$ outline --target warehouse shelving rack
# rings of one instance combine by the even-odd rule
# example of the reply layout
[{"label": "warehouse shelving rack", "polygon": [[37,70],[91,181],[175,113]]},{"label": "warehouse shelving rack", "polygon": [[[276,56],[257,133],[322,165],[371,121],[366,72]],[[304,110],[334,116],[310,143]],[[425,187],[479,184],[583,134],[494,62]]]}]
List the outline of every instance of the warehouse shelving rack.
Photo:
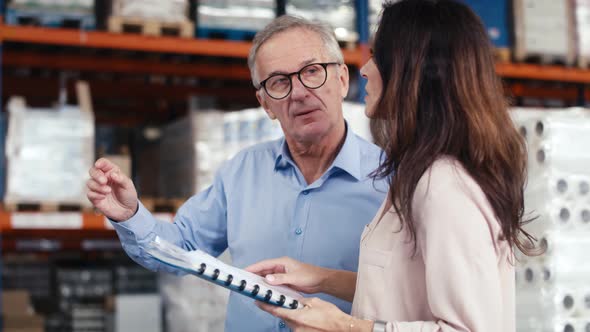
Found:
[{"label": "warehouse shelving rack", "polygon": [[[115,34],[104,32],[92,32],[63,29],[4,25],[0,22],[0,41],[31,44],[39,44],[85,48],[96,48],[116,50],[154,52],[245,59],[251,46],[250,42],[215,40],[187,39],[172,37],[152,37],[128,34]],[[249,73],[247,67],[239,65],[201,65],[197,63],[192,65],[167,63],[148,60],[130,60],[87,55],[70,55],[60,56],[5,50],[1,53],[3,65],[18,66],[26,66],[67,70],[110,71],[124,73],[144,73],[177,75],[203,77],[216,77],[231,80],[249,80]],[[541,65],[521,63],[498,63],[496,67],[498,74],[504,78],[526,80],[560,82],[584,85],[590,84],[590,70],[551,65]],[[343,49],[346,64],[360,68],[368,58],[368,48],[366,43],[352,49]],[[585,91],[582,97],[587,100],[588,91]]]},{"label": "warehouse shelving rack", "polygon": [[[2,45],[7,42],[14,43],[46,45],[58,47],[92,48],[113,50],[149,52],[246,59],[251,42],[198,39],[188,39],[172,37],[156,37],[128,34],[116,34],[98,31],[84,31],[68,29],[5,25],[0,12],[0,70],[4,66],[43,68],[61,70],[98,71],[109,71],[124,74],[138,74],[142,73],[199,77],[213,77],[231,80],[249,81],[249,70],[244,64],[216,65],[195,63],[190,65],[170,63],[147,59],[127,59],[106,57],[98,55],[73,54],[63,55],[40,54],[30,51],[16,51],[3,49]],[[554,89],[548,88],[531,88],[521,83],[513,84],[511,92],[517,95],[549,95],[555,98],[575,99],[580,106],[590,100],[590,70],[545,65],[506,63],[498,63],[496,67],[498,74],[504,78],[510,79],[568,83],[573,84],[573,88]],[[368,0],[356,0],[358,16],[359,45],[353,49],[343,49],[346,63],[359,69],[369,57],[367,41],[369,37],[368,24]],[[131,89],[119,89],[124,93],[141,95],[152,92],[148,89],[141,90],[131,85]],[[0,230],[5,229],[9,223],[9,214],[3,212],[0,216]],[[14,80],[0,80],[0,97],[3,90],[8,85],[20,85]],[[95,215],[85,216],[85,224],[92,229],[96,223]],[[176,98],[181,98],[193,91],[176,88]],[[228,90],[227,95],[240,95],[238,88]],[[196,91],[205,94],[213,92],[199,87]],[[101,87],[99,83],[95,91],[100,95]],[[252,89],[240,93],[251,94]],[[0,9],[4,1],[0,0]],[[40,80],[39,84],[47,83]]]},{"label": "warehouse shelving rack", "polygon": [[[15,51],[2,46],[5,42],[33,45],[44,45],[84,49],[98,49],[179,54],[212,57],[219,57],[246,60],[251,43],[242,41],[234,41],[178,38],[174,37],[156,37],[128,34],[116,34],[99,31],[84,31],[68,29],[5,25],[0,14],[0,70],[4,66],[99,72],[106,71],[122,74],[145,74],[168,75],[246,81],[250,78],[248,69],[244,62],[237,64],[202,64],[198,63],[184,64],[169,63],[151,59],[129,59],[90,54],[70,54],[64,55],[40,54],[33,51]],[[498,74],[507,80],[520,80],[507,87],[510,93],[516,96],[550,96],[557,99],[562,98],[578,105],[583,105],[590,100],[590,70],[557,66],[550,66],[530,64],[498,63],[496,67]],[[358,19],[359,45],[352,49],[343,49],[346,63],[359,69],[369,57],[368,0],[357,0],[356,7]],[[33,83],[4,78],[0,84],[0,99],[3,88],[16,87],[25,92],[31,92],[36,86],[55,84],[56,81],[39,79]],[[122,88],[116,89],[122,94],[133,94],[137,97],[165,89],[161,87],[152,88],[125,83],[121,83]],[[177,87],[167,93],[171,98],[182,99],[190,93],[220,93],[219,89]],[[92,214],[83,214],[82,230],[102,229],[106,227],[100,216]],[[567,83],[569,87],[557,88],[530,87],[521,82],[523,80]],[[0,215],[0,233],[12,229],[11,214],[3,211]],[[229,88],[224,90],[227,96],[242,96],[253,95],[253,89]],[[99,82],[91,85],[93,92],[97,98],[114,92]],[[359,91],[364,92],[362,86]]]}]

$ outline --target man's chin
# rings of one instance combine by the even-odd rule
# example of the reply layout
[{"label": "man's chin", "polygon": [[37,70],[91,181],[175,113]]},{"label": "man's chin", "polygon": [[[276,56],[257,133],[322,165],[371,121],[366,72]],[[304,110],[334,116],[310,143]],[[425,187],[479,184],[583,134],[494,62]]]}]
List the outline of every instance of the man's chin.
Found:
[{"label": "man's chin", "polygon": [[318,143],[321,139],[329,134],[329,127],[325,123],[319,122],[312,122],[303,125],[297,132],[297,136],[299,141],[304,142]]}]

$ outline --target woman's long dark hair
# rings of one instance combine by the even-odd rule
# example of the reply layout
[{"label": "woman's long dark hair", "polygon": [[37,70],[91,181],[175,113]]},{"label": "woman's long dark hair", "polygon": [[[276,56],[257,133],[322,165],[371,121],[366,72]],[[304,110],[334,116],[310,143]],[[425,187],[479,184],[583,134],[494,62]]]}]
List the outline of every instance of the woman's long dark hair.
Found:
[{"label": "woman's long dark hair", "polygon": [[527,254],[532,252],[533,238],[522,229],[524,208],[523,189],[526,179],[526,148],[524,140],[512,124],[501,82],[496,73],[490,42],[479,18],[465,5],[449,0],[403,0],[399,2],[385,4],[374,40],[373,58],[379,70],[383,83],[383,91],[375,113],[372,129],[376,140],[384,149],[385,159],[373,175],[379,178],[389,178],[390,186],[389,197],[404,227],[408,228],[416,250],[416,236],[412,200],[418,182],[435,160],[446,155],[457,159],[482,189],[501,224],[503,239]]}]

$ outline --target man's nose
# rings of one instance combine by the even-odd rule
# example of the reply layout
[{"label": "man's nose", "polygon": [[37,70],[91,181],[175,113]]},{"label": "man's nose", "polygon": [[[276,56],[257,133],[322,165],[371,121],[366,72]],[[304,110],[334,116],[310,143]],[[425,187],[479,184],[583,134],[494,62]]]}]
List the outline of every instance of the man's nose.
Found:
[{"label": "man's nose", "polygon": [[308,90],[299,79],[298,75],[294,74],[290,79],[291,79],[292,89],[291,94],[291,98],[296,99],[304,97],[307,94]]}]

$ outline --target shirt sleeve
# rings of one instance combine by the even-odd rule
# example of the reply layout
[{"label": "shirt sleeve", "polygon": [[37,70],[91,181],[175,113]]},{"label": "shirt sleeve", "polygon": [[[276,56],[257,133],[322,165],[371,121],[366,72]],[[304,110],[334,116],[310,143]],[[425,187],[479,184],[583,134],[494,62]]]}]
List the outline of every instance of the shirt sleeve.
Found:
[{"label": "shirt sleeve", "polygon": [[[417,254],[422,255],[424,261],[427,296],[430,311],[436,319],[432,321],[400,322],[388,322],[388,332],[432,332],[437,331],[452,332],[456,331],[473,332],[497,332],[503,330],[502,294],[501,279],[498,263],[498,256],[492,231],[488,223],[497,223],[495,218],[488,220],[483,208],[488,209],[489,204],[481,191],[469,190],[469,186],[454,171],[444,175],[439,172],[433,172],[427,185],[418,186],[414,200],[414,211],[416,218]],[[470,185],[478,186],[472,180]]]},{"label": "shirt sleeve", "polygon": [[214,178],[214,183],[207,189],[192,197],[179,208],[172,222],[157,220],[139,201],[139,208],[135,215],[127,221],[121,222],[110,221],[116,232],[126,253],[137,263],[153,271],[161,270],[178,274],[183,274],[151,258],[143,249],[148,243],[158,236],[186,250],[202,250],[214,256],[220,255],[227,247],[227,203],[222,171],[220,170]]}]

